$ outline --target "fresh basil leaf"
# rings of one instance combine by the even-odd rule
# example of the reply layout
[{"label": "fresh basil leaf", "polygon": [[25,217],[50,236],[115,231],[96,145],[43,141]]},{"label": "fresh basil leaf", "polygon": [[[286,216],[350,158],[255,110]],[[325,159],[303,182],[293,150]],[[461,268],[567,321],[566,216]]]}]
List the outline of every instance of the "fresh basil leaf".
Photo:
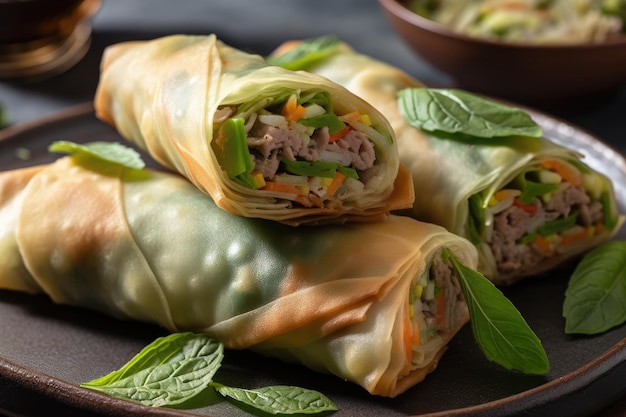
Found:
[{"label": "fresh basil leaf", "polygon": [[68,141],[56,141],[49,146],[49,151],[57,153],[74,154],[80,154],[92,157],[129,168],[139,170],[144,168],[145,164],[138,153],[133,149],[118,143],[110,142],[93,142],[86,144],[79,144]]},{"label": "fresh basil leaf", "polygon": [[525,111],[457,89],[410,88],[402,90],[398,94],[400,110],[407,121],[413,126],[428,132],[438,133],[459,134],[479,138],[499,138],[515,136],[541,137],[543,133],[542,129]]},{"label": "fresh basil leaf", "polygon": [[272,415],[312,414],[316,414],[329,411],[335,411],[339,409],[331,400],[319,392],[298,387],[290,386],[272,386],[255,389],[246,389],[229,387],[216,383],[210,384],[216,391],[241,403]]},{"label": "fresh basil leaf", "polygon": [[539,339],[531,329],[515,306],[488,280],[484,276],[461,263],[449,250],[445,249],[443,253],[444,259],[449,259],[456,273],[470,312],[470,321],[474,337],[487,359],[499,364],[508,370],[517,370],[527,374],[544,374],[548,372],[550,367],[546,353]]},{"label": "fresh basil leaf", "polygon": [[218,341],[208,336],[186,332],[187,333],[176,333],[157,339],[142,350],[122,368],[96,380],[81,384],[82,387],[101,392],[111,396],[128,400],[155,407],[165,407],[182,403],[193,397],[208,387],[223,358],[223,345]]},{"label": "fresh basil leaf", "polygon": [[267,57],[266,59],[269,64],[282,67],[291,70],[306,70],[311,68],[321,61],[334,54],[337,50],[340,44],[339,38],[332,36],[323,36],[317,38],[305,40],[300,43],[294,48],[287,51],[281,54]]},{"label": "fresh basil leaf", "polygon": [[563,315],[565,319],[565,332],[569,334],[598,334],[626,322],[626,241],[611,241],[597,247],[584,256],[575,269],[569,281],[563,306]]}]

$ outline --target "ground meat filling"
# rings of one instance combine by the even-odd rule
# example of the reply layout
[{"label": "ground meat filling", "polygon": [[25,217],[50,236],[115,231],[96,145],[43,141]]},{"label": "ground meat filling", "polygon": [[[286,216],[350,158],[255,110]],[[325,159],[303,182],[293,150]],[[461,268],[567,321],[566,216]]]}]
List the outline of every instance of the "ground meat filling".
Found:
[{"label": "ground meat filling", "polygon": [[325,160],[340,163],[345,166],[349,166],[360,172],[365,171],[373,166],[375,161],[375,151],[373,145],[362,132],[353,130],[337,141],[330,143],[330,136],[326,127],[316,130],[313,136],[309,138],[299,131],[295,129],[272,126],[257,121],[250,131],[248,139],[248,143],[257,171],[262,172],[265,178],[270,179],[279,171],[280,162],[278,157],[283,157],[290,160],[299,160],[312,161]]},{"label": "ground meat filling", "polygon": [[427,274],[421,277],[414,282],[412,291],[409,295],[409,302],[411,306],[410,315],[413,325],[413,352],[417,355],[423,354],[425,345],[432,340],[441,340],[441,336],[445,339],[444,335],[454,331],[457,327],[457,303],[464,298],[453,267],[444,261],[439,256],[434,258]]},{"label": "ground meat filling", "polygon": [[547,257],[546,253],[540,251],[532,244],[519,244],[519,239],[546,223],[557,219],[566,217],[574,212],[578,212],[578,224],[585,226],[590,226],[601,220],[603,215],[602,206],[599,202],[592,200],[581,186],[573,186],[568,183],[564,184],[547,203],[536,197],[533,202],[536,212],[532,213],[514,205],[494,216],[494,225],[491,246],[498,270],[502,273],[510,272],[535,266]]},{"label": "ground meat filling", "polygon": [[[357,112],[342,116],[333,115],[335,133],[331,135],[327,126],[315,127],[300,121],[311,120],[304,117],[298,120],[291,120],[281,114],[272,113],[266,109],[257,109],[242,117],[245,121],[246,142],[251,160],[254,165],[252,172],[254,182],[262,191],[266,186],[275,192],[281,192],[289,203],[307,207],[340,208],[345,198],[353,197],[358,190],[362,190],[377,171],[374,167],[376,160],[376,150],[369,134],[364,132],[362,128],[368,128],[368,122],[362,122],[362,117],[370,118]],[[237,107],[225,106],[216,111],[214,121],[217,131],[221,125],[234,116]],[[321,162],[325,164],[310,165],[308,170],[312,174],[298,174],[299,167],[308,165],[293,165],[302,162],[309,163]],[[328,175],[328,166],[336,166],[341,175],[337,174],[338,179],[334,182],[335,178]],[[320,169],[325,175],[315,176],[316,169]],[[344,127],[337,131],[336,122],[342,123]],[[262,175],[263,180],[258,179]]]},{"label": "ground meat filling", "polygon": [[438,331],[447,332],[451,331],[454,325],[454,306],[462,297],[462,292],[453,267],[449,264],[443,261],[440,257],[436,257],[433,262],[431,268],[431,277],[434,279],[436,287],[441,288],[444,292],[446,312],[438,312],[438,304],[436,300],[431,300],[423,304],[423,311],[426,318],[426,322],[428,326],[439,326]]}]

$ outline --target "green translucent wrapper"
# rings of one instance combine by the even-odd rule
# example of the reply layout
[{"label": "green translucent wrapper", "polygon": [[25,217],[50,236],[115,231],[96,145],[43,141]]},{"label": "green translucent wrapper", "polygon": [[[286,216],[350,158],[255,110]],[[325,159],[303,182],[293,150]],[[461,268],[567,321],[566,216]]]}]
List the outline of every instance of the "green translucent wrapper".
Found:
[{"label": "green translucent wrapper", "polygon": [[319,371],[332,373],[361,385],[372,394],[394,397],[417,383],[435,369],[447,343],[470,318],[455,276],[440,289],[445,295],[445,318],[435,334],[423,342],[413,340],[410,334],[421,331],[411,320],[408,303],[415,284],[445,247],[471,269],[478,265],[475,246],[441,227],[392,214],[383,222],[296,228],[279,223],[233,215],[218,208],[210,198],[180,176],[154,171],[130,171],[120,167],[90,162],[89,168],[76,157],[63,157],[53,164],[0,173],[0,289],[47,294],[56,303],[92,309],[120,318],[154,323],[172,331],[192,331],[206,333],[221,340],[227,348],[252,350],[302,364]]},{"label": "green translucent wrapper", "polygon": [[[338,43],[331,52],[309,62],[302,60],[304,69],[324,76],[344,86],[373,105],[387,117],[397,136],[401,163],[411,171],[416,198],[411,210],[404,213],[420,220],[436,223],[459,235],[469,238],[476,244],[480,256],[479,271],[496,284],[510,284],[524,277],[539,274],[560,265],[609,239],[618,231],[624,219],[618,215],[613,187],[607,178],[582,164],[583,155],[543,138],[514,137],[493,139],[477,139],[473,141],[448,140],[437,137],[412,126],[404,118],[399,106],[398,93],[408,88],[423,88],[423,84],[399,69],[366,55],[358,53],[345,43]],[[491,237],[484,234],[474,239],[468,226],[470,215],[470,197],[481,193],[480,210],[485,209],[493,195],[523,172],[538,166],[546,160],[569,161],[584,171],[592,172],[600,178],[604,188],[602,203],[610,220],[600,228],[590,227],[589,237],[568,246],[562,245],[548,254],[538,252],[533,245],[527,254],[538,261],[521,265],[513,261],[497,263],[494,254],[500,247],[490,244]],[[292,41],[284,44],[272,54],[273,59],[291,51],[301,43]],[[494,218],[479,219],[486,230]]]}]

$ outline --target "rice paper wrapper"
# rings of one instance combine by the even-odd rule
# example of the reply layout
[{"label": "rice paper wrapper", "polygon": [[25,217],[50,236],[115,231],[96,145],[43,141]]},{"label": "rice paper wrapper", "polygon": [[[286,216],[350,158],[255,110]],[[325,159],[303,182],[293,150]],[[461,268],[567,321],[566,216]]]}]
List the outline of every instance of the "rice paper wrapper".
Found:
[{"label": "rice paper wrapper", "polygon": [[0,218],[3,229],[0,238],[0,288],[48,295],[56,303],[94,309],[114,317],[155,323],[173,332],[190,331],[206,333],[221,340],[228,349],[249,349],[336,375],[360,385],[372,394],[394,397],[424,379],[436,367],[449,341],[470,318],[455,276],[438,283],[445,298],[445,311],[427,339],[416,337],[422,329],[409,310],[416,281],[439,259],[443,247],[472,269],[478,264],[474,245],[438,226],[395,215],[382,222],[295,228],[274,222],[237,216],[221,210],[203,193],[178,175],[146,170],[140,177],[121,168],[92,169],[67,156],[49,165],[0,173]]}]

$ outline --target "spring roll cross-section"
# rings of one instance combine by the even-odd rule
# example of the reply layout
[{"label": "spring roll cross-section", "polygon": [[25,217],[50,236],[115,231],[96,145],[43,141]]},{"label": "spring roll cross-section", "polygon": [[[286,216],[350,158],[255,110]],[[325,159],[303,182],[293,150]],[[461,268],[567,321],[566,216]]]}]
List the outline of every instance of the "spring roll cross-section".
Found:
[{"label": "spring roll cross-section", "polygon": [[157,162],[184,175],[201,190],[209,194],[220,208],[235,214],[278,221],[293,225],[358,220],[372,221],[382,219],[389,211],[410,206],[414,197],[408,172],[400,168],[394,134],[386,119],[373,107],[344,88],[318,75],[291,71],[270,65],[260,56],[250,54],[224,44],[213,35],[205,36],[174,35],[149,41],[133,41],[110,46],[103,55],[100,80],[94,102],[97,116],[113,125],[123,137],[148,151]]},{"label": "spring roll cross-section", "polygon": [[336,375],[360,385],[373,394],[392,397],[404,392],[435,369],[449,341],[470,318],[455,272],[442,255],[445,247],[469,268],[476,268],[478,254],[472,244],[438,226],[391,214],[386,221],[297,228],[275,222],[233,215],[218,208],[211,199],[183,178],[173,174],[144,170],[139,172],[86,161],[74,156],[64,157],[51,164],[0,173],[0,288],[48,295],[56,303],[89,308],[120,318],[154,323],[172,331],[192,331],[206,333],[221,340],[228,349],[249,349]]},{"label": "spring roll cross-section", "polygon": [[[559,145],[544,137],[511,136],[494,140],[457,140],[447,139],[413,126],[402,109],[402,97],[411,102],[411,90],[424,88],[423,84],[398,68],[355,51],[348,45],[331,38],[323,38],[306,42],[317,43],[327,50],[308,62],[302,55],[314,49],[310,45],[298,51],[298,47],[305,44],[299,41],[285,43],[274,52],[269,61],[318,73],[344,86],[377,107],[389,120],[397,136],[401,162],[412,174],[416,200],[407,214],[423,221],[433,222],[471,240],[479,250],[479,271],[496,284],[509,284],[558,266],[609,239],[618,231],[623,221],[617,210],[613,186],[607,177],[584,164],[584,155]],[[298,61],[290,61],[291,57],[298,57]]]}]

